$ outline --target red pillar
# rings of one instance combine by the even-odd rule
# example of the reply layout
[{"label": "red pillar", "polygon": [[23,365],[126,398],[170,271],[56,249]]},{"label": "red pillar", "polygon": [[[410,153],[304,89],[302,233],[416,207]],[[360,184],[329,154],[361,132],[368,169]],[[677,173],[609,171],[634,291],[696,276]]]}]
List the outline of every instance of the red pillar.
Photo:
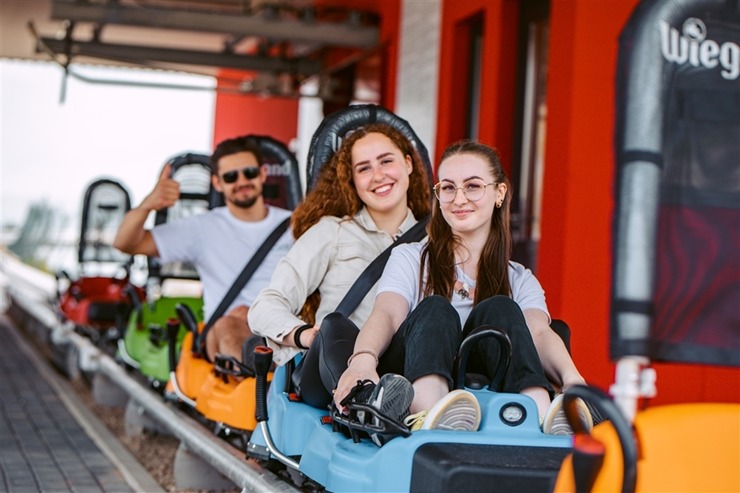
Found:
[{"label": "red pillar", "polygon": [[[214,123],[214,133],[213,138],[214,146],[225,139],[247,134],[254,134],[271,136],[287,145],[297,134],[298,108],[298,99],[265,97],[224,92],[217,93]],[[219,75],[219,79],[238,80],[249,75],[244,72],[229,70],[224,70]]]}]

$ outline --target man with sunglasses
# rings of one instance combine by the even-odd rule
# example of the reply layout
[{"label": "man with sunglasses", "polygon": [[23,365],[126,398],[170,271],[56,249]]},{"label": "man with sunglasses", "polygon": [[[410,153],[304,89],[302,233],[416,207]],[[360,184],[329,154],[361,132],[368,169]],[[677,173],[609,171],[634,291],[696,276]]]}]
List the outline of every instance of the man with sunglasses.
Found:
[{"label": "man with sunglasses", "polygon": [[[113,245],[125,253],[158,257],[164,263],[179,261],[193,263],[199,274],[203,288],[205,320],[208,320],[228,291],[246,263],[274,229],[290,215],[290,211],[265,204],[262,194],[268,168],[261,161],[258,142],[249,136],[227,139],[218,145],[211,156],[212,186],[224,196],[225,206],[177,221],[159,225],[150,230],[144,228],[146,219],[152,211],[172,206],[180,196],[180,184],[170,177],[170,166],[165,166],[154,189],[139,206],[126,213]],[[259,291],[268,284],[277,262],[286,254],[293,242],[293,237],[289,228],[280,238],[231,305],[209,330],[206,337],[206,349],[209,360],[213,361],[216,353],[232,356],[241,360],[243,342],[251,335],[247,322],[248,309]]]}]

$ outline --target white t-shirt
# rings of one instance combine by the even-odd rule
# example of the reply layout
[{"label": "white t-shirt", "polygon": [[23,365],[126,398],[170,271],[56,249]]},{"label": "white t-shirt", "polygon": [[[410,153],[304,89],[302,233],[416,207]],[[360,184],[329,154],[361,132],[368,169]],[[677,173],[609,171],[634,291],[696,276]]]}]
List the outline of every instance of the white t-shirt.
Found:
[{"label": "white t-shirt", "polygon": [[[204,313],[208,320],[248,261],[271,233],[291,212],[277,207],[269,206],[266,218],[260,221],[242,221],[233,216],[226,207],[218,207],[206,213],[192,216],[182,220],[157,226],[151,231],[162,263],[179,261],[193,263],[203,283]],[[289,227],[271,250],[227,311],[237,305],[251,305],[260,290],[267,286],[277,263],[288,251],[293,243],[293,235]]]},{"label": "white t-shirt", "polygon": [[[420,302],[419,272],[421,265],[421,252],[426,241],[400,245],[394,248],[378,284],[376,296],[384,292],[392,292],[403,296],[409,305],[409,314]],[[520,264],[515,262],[509,262],[508,274],[512,292],[512,297],[522,310],[533,308],[540,309],[549,316],[542,287],[531,271]],[[451,303],[458,313],[463,327],[473,307],[473,299],[469,298],[465,299],[455,290],[452,297]],[[475,288],[475,282],[468,278],[464,278],[463,270],[457,268],[457,279],[466,281],[469,288]]]}]

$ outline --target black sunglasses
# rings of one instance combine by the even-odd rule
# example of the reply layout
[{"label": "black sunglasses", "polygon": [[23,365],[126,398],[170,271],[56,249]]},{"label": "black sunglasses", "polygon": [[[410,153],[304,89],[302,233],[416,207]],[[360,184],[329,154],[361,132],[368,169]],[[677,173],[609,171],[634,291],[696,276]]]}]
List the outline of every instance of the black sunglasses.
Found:
[{"label": "black sunglasses", "polygon": [[231,184],[237,181],[238,175],[240,171],[246,179],[251,180],[257,178],[260,174],[260,167],[251,166],[253,167],[246,167],[240,170],[233,170],[226,172],[221,175],[222,180],[227,184]]}]

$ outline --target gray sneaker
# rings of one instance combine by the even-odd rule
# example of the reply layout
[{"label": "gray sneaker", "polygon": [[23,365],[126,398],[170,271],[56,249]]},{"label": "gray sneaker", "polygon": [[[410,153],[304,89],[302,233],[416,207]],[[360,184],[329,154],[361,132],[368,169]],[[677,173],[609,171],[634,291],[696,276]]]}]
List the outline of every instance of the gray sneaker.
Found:
[{"label": "gray sneaker", "polygon": [[[379,383],[376,385],[366,403],[372,406],[385,416],[399,423],[403,423],[404,419],[409,415],[409,409],[414,396],[414,390],[412,385],[405,377],[395,374],[385,374],[380,379]],[[388,441],[389,437],[374,432],[370,437],[376,445],[381,446]],[[379,419],[373,416],[373,425],[379,425]]]}]

